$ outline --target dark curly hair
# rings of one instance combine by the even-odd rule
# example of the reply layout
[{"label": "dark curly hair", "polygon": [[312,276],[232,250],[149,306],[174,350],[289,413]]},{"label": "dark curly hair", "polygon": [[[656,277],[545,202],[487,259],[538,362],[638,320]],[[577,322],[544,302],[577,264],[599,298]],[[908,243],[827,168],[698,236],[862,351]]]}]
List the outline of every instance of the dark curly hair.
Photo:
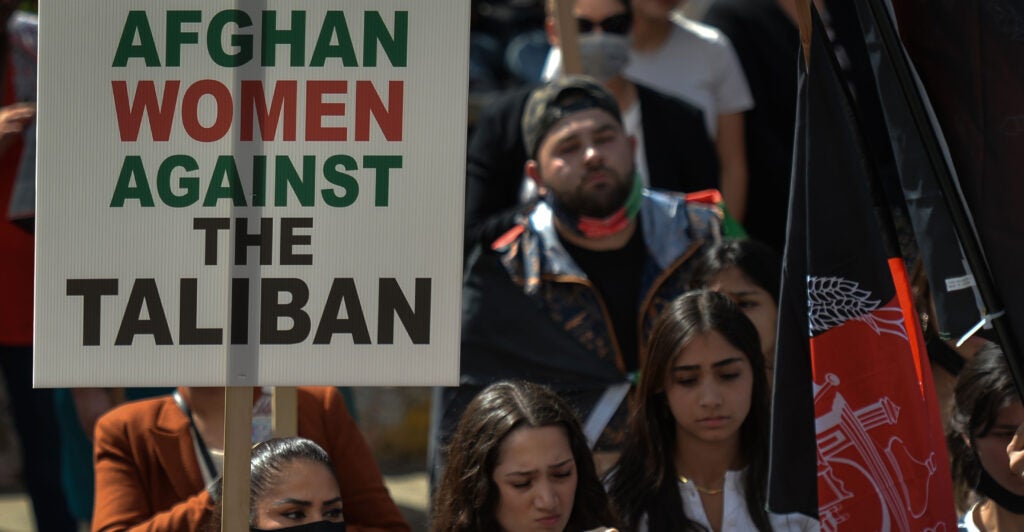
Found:
[{"label": "dark curly hair", "polygon": [[687,293],[674,300],[663,312],[655,323],[647,350],[647,356],[634,401],[622,454],[608,476],[609,494],[620,521],[626,525],[624,530],[636,530],[642,517],[646,514],[650,531],[702,530],[701,526],[691,521],[685,514],[677,483],[678,473],[675,466],[676,438],[676,422],[669,408],[664,388],[671,365],[681,350],[700,335],[714,330],[746,356],[751,366],[753,379],[750,409],[740,428],[740,453],[747,470],[744,476],[744,490],[746,505],[752,521],[761,532],[771,530],[765,509],[768,459],[769,415],[768,386],[758,333],[751,322],[730,299],[720,293],[701,290]]},{"label": "dark curly hair", "polygon": [[513,432],[522,427],[534,428],[559,426],[565,429],[575,462],[578,477],[573,508],[566,531],[580,531],[614,524],[607,497],[598,477],[591,453],[576,417],[566,402],[546,387],[521,381],[495,383],[487,387],[474,398],[460,419],[447,450],[448,457],[433,504],[432,530],[439,532],[459,532],[501,530],[495,516],[500,494],[492,478],[502,442]]}]

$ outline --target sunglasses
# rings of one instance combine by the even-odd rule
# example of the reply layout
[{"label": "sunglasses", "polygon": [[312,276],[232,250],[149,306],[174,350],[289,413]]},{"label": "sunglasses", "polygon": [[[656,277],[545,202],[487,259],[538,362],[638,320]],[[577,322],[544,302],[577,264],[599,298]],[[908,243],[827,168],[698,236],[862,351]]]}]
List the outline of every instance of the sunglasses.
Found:
[{"label": "sunglasses", "polygon": [[627,13],[620,13],[622,14],[613,15],[600,21],[596,22],[583,18],[577,18],[579,33],[589,33],[593,31],[596,26],[600,26],[605,33],[619,34],[622,35],[627,34],[631,28],[631,16]]}]

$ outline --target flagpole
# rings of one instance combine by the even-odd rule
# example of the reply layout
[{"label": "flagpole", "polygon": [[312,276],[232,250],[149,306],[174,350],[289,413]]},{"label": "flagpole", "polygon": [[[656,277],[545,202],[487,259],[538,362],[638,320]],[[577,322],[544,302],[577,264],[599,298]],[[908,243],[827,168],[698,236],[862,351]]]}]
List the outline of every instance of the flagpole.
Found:
[{"label": "flagpole", "polygon": [[579,46],[578,27],[577,21],[573,13],[575,0],[556,0],[556,8],[555,12],[556,22],[559,32],[559,46],[561,50],[563,72],[568,75],[582,74],[582,60]]},{"label": "flagpole", "polygon": [[811,0],[796,0],[796,9],[797,23],[799,34],[805,65],[809,65],[810,59],[810,54],[812,30],[812,20],[810,8],[811,6]]},{"label": "flagpole", "polygon": [[[1019,344],[1006,317],[1004,307],[996,290],[968,208],[965,204],[958,184],[947,166],[937,133],[931,126],[928,114],[916,89],[917,85],[906,58],[901,52],[902,43],[896,33],[887,7],[882,0],[867,0],[867,5],[878,29],[884,52],[888,55],[895,72],[899,88],[906,101],[915,125],[920,134],[929,163],[933,169],[963,251],[974,278],[981,299],[987,313],[984,320],[993,326],[1017,387],[1018,394],[1024,402],[1024,363],[1020,358]],[[804,3],[810,0],[797,0]]]}]

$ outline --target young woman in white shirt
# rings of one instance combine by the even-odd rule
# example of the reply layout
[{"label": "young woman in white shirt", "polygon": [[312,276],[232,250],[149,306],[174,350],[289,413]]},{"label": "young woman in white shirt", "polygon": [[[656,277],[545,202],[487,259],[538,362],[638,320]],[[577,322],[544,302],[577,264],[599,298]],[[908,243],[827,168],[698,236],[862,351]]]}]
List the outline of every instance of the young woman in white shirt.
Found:
[{"label": "young woman in white shirt", "polygon": [[768,384],[757,329],[732,301],[718,292],[696,291],[685,294],[671,303],[659,317],[650,339],[622,454],[606,483],[614,507],[625,530],[652,531],[711,530],[818,530],[817,520],[801,515],[771,515],[765,511],[768,458],[769,412]]}]

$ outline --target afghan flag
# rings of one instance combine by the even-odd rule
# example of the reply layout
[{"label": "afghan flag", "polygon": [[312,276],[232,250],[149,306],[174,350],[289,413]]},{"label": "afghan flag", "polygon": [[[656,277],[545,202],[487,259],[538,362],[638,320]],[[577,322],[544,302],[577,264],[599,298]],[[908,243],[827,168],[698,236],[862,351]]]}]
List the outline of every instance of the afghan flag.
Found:
[{"label": "afghan flag", "polygon": [[875,171],[865,152],[854,112],[831,50],[816,19],[808,66],[801,61],[789,224],[784,262],[774,388],[768,508],[774,512],[798,512],[818,518],[824,531],[921,530],[956,530],[947,454],[923,338],[916,317],[903,261],[895,251],[891,222],[872,194]]}]

